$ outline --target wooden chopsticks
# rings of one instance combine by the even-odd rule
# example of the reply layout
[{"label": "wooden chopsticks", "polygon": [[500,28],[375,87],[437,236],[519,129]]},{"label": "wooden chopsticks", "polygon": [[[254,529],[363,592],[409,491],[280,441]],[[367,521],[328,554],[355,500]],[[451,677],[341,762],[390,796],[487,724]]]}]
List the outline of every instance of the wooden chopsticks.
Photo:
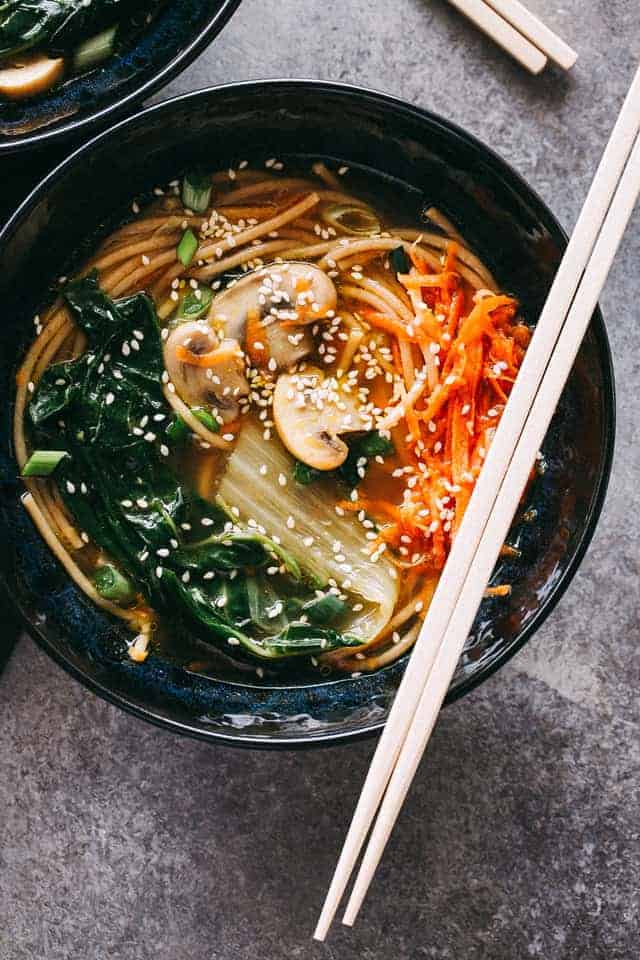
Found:
[{"label": "wooden chopsticks", "polygon": [[380,812],[344,921],[353,922],[430,735],[466,637],[533,462],[595,306],[640,187],[640,148],[637,139],[640,128],[640,72],[639,68],[621,110],[553,284],[449,556],[372,761],[315,933],[316,939],[324,939],[381,802]]},{"label": "wooden chopsticks", "polygon": [[577,58],[576,52],[517,0],[449,0],[449,2],[472,21],[531,73],[538,74],[546,66],[549,59],[567,71],[574,64]]}]

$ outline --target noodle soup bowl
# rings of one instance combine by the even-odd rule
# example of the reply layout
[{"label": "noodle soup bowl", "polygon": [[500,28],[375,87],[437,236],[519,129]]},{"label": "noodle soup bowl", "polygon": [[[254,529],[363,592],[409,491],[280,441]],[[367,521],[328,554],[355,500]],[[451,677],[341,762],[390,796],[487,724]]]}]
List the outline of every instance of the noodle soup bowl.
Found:
[{"label": "noodle soup bowl", "polygon": [[[0,235],[0,276],[5,318],[2,328],[2,490],[0,520],[7,549],[2,554],[2,577],[6,591],[33,637],[60,664],[89,688],[131,713],[174,731],[220,743],[259,747],[292,747],[336,743],[376,733],[383,725],[407,661],[405,657],[373,673],[281,683],[265,682],[252,672],[247,680],[229,680],[185,667],[168,656],[152,653],[142,664],[122,656],[124,627],[94,606],[67,576],[38,535],[20,502],[22,489],[10,441],[16,369],[33,335],[33,317],[59,276],[70,274],[131,207],[131,201],[197,165],[223,170],[243,159],[278,157],[293,166],[324,158],[330,165],[372,172],[418,207],[435,205],[453,221],[506,290],[519,298],[525,318],[535,323],[567,240],[561,227],[530,187],[496,154],[448,121],[381,94],[342,85],[305,81],[271,81],[239,84],[200,91],[151,107],[93,139],[52,172],[22,204]],[[569,585],[592,536],[605,495],[614,439],[614,387],[609,347],[601,315],[596,311],[543,447],[545,468],[531,485],[509,536],[520,556],[501,558],[495,582],[511,584],[510,595],[484,600],[451,683],[447,702],[460,698],[504,664],[539,627]]]}]

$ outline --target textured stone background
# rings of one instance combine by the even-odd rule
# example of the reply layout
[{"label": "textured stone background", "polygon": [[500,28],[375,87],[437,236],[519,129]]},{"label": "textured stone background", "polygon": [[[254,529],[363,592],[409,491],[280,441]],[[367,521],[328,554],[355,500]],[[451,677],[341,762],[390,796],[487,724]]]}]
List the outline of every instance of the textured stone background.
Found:
[{"label": "textured stone background", "polygon": [[[338,927],[325,947],[310,942],[311,929],[370,757],[371,744],[300,754],[233,752],[179,739],[120,713],[76,684],[24,638],[0,680],[0,960],[321,960],[524,960],[636,960],[640,944],[639,640],[640,441],[637,416],[640,217],[636,214],[602,300],[614,351],[619,389],[619,439],[610,493],[595,540],[568,594],[534,640],[498,675],[443,715],[357,927],[349,932]],[[640,4],[632,0],[526,0],[580,52],[580,61],[568,78],[554,71],[530,78],[441,0],[344,0],[340,5],[301,0],[245,0],[221,37],[165,94],[225,81],[263,76],[310,76],[351,81],[387,90],[452,118],[494,146],[536,187],[568,228],[572,225],[634,67],[640,46]]]}]

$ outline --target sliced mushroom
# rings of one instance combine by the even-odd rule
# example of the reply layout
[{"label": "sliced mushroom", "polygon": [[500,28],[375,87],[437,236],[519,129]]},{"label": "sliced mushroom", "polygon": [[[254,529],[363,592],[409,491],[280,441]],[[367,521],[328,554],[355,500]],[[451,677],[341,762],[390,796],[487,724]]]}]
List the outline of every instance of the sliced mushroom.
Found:
[{"label": "sliced mushroom", "polygon": [[0,68],[0,95],[13,100],[25,99],[44,92],[60,80],[64,71],[64,60],[60,58],[49,58],[39,54],[25,56],[18,62]]},{"label": "sliced mushroom", "polygon": [[315,368],[309,368],[304,373],[282,374],[277,380],[273,400],[274,422],[280,438],[289,451],[299,460],[318,470],[325,471],[335,469],[343,463],[347,456],[349,448],[340,437],[346,434],[360,432],[370,428],[352,396],[339,392],[334,378],[325,378],[322,371]]},{"label": "sliced mushroom", "polygon": [[238,340],[228,337],[220,341],[207,323],[192,321],[176,326],[166,341],[164,348],[165,368],[181,399],[190,406],[202,406],[214,409],[225,424],[238,418],[240,410],[240,399],[248,395],[249,387],[244,374],[244,363]]},{"label": "sliced mushroom", "polygon": [[279,370],[288,369],[313,351],[313,339],[306,325],[323,318],[336,308],[337,292],[332,280],[315,265],[302,262],[286,262],[259,269],[242,278],[214,299],[209,314],[210,319],[221,325],[225,335],[243,341],[249,315],[256,316],[264,332],[260,340],[263,345],[265,363],[273,357]]}]

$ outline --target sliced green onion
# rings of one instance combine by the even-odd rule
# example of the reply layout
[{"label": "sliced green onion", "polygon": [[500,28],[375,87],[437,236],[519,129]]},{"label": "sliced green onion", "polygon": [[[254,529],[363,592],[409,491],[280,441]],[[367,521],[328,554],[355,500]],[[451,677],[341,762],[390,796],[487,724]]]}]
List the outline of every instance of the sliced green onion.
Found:
[{"label": "sliced green onion", "polygon": [[117,27],[113,26],[102,31],[80,44],[73,53],[73,69],[78,72],[88,69],[107,58],[113,54]]},{"label": "sliced green onion", "polygon": [[36,450],[27,461],[22,471],[22,477],[39,477],[48,476],[52,474],[63,459],[69,455],[66,451],[40,450]]},{"label": "sliced green onion", "polygon": [[[186,294],[180,301],[176,316],[180,320],[193,320],[199,318],[208,310],[213,298],[211,288],[207,286],[202,286],[195,290],[190,290]],[[200,297],[196,296],[199,292]]]},{"label": "sliced green onion", "polygon": [[93,578],[96,589],[103,598],[119,604],[131,603],[134,599],[136,591],[134,586],[129,579],[122,574],[116,567],[110,564],[104,564],[97,569]]},{"label": "sliced green onion", "polygon": [[411,264],[403,246],[399,246],[390,252],[389,257],[390,264],[396,273],[407,274],[411,268]]},{"label": "sliced green onion", "polygon": [[364,205],[343,202],[330,205],[322,211],[322,219],[341,233],[359,236],[371,236],[381,232],[381,225],[373,210]]},{"label": "sliced green onion", "polygon": [[[180,417],[176,417],[166,430],[166,434],[169,439],[175,443],[184,442],[191,432],[188,426]],[[211,433],[218,433],[220,429],[220,425],[216,419],[208,411],[203,408],[191,408],[191,412]]]},{"label": "sliced green onion", "polygon": [[186,268],[191,262],[198,248],[198,241],[192,230],[189,227],[183,234],[177,248],[177,257]]},{"label": "sliced green onion", "polygon": [[209,177],[199,172],[191,172],[184,175],[182,186],[182,200],[184,207],[197,213],[201,213],[205,211],[209,205],[212,189],[211,181]]}]

